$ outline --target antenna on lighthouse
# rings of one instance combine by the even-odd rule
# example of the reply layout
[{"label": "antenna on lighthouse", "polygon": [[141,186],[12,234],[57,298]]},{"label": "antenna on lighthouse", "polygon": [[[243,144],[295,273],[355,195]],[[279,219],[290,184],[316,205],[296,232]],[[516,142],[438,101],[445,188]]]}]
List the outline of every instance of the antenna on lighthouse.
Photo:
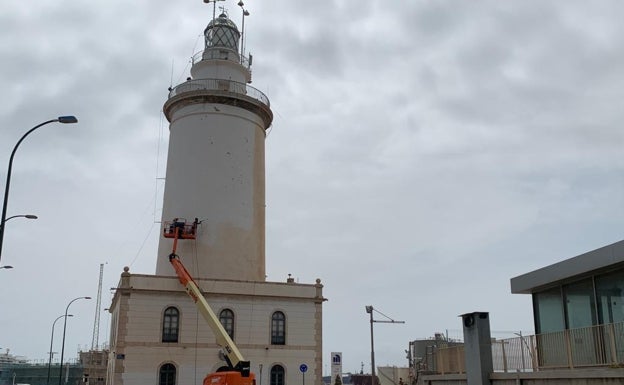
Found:
[{"label": "antenna on lighthouse", "polygon": [[[241,0],[238,2],[238,6],[242,9],[242,23],[240,48],[241,62],[242,63],[244,55],[245,43],[244,45],[245,39],[245,33],[244,35],[245,27],[245,17],[250,15],[249,11],[248,10],[244,8],[244,2]],[[251,65],[250,61],[249,65]],[[251,57],[250,60],[251,61]]]},{"label": "antenna on lighthouse", "polygon": [[213,3],[213,18],[212,20],[214,21],[216,17],[216,2],[219,1],[226,1],[224,0],[203,0],[205,4],[206,3]]}]

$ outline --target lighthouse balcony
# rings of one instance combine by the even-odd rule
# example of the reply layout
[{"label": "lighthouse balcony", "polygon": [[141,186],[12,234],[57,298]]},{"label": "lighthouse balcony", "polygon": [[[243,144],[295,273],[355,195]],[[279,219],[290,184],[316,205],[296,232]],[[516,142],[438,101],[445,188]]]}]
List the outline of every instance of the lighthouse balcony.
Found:
[{"label": "lighthouse balcony", "polygon": [[169,93],[169,99],[179,96],[185,93],[194,92],[204,92],[202,91],[213,92],[216,94],[234,94],[233,97],[240,96],[250,98],[267,106],[270,107],[270,103],[268,97],[263,93],[257,89],[245,83],[224,79],[191,79],[171,89]]},{"label": "lighthouse balcony", "polygon": [[169,97],[163,108],[166,117],[171,121],[171,115],[176,109],[190,104],[205,103],[213,103],[231,105],[246,109],[260,116],[265,123],[265,129],[269,127],[273,119],[273,115],[270,109],[270,102],[267,96],[257,89],[245,83],[224,79],[205,78],[203,79],[190,79],[185,82],[180,84],[173,88],[170,88]]},{"label": "lighthouse balcony", "polygon": [[237,51],[223,47],[213,47],[197,53],[191,57],[192,65],[193,65],[200,61],[205,60],[223,60],[235,62],[240,64],[244,67],[251,72],[251,59],[240,54]]}]

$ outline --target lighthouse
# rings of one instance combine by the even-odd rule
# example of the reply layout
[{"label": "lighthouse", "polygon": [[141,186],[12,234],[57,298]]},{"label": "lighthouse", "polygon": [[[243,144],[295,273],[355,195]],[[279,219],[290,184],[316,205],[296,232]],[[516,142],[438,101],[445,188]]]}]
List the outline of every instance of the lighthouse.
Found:
[{"label": "lighthouse", "polygon": [[205,45],[203,51],[193,56],[190,77],[170,90],[162,111],[170,123],[170,135],[163,206],[161,234],[155,275],[136,273],[124,268],[108,309],[111,314],[110,350],[106,385],[181,384],[198,384],[206,374],[216,372],[229,365],[211,324],[201,321],[200,309],[181,283],[167,257],[175,253],[189,272],[218,321],[243,355],[259,384],[285,385],[298,383],[305,367],[307,380],[312,384],[322,383],[322,329],[323,285],[320,278],[311,283],[304,283],[289,277],[277,282],[265,279],[265,205],[264,140],[273,118],[268,98],[260,91],[251,86],[251,57],[245,57],[239,49],[242,34],[225,12],[212,17],[204,31]]},{"label": "lighthouse", "polygon": [[[171,88],[163,110],[170,124],[170,134],[162,215],[163,233],[174,219],[193,227],[194,238],[178,242],[177,253],[194,277],[200,278],[265,281],[265,143],[266,131],[271,124],[273,117],[268,98],[260,91],[251,86],[251,57],[245,57],[239,49],[241,45],[241,33],[225,12],[209,22],[204,32],[205,49],[192,58],[191,76],[183,83]],[[175,275],[167,257],[171,253],[173,240],[161,236],[158,251],[156,275],[168,276]]]}]

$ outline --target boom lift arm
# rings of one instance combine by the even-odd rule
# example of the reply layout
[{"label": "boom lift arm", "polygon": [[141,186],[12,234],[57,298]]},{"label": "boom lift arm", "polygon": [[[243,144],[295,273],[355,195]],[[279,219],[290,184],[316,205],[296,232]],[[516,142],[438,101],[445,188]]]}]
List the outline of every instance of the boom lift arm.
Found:
[{"label": "boom lift arm", "polygon": [[169,259],[175,270],[181,283],[185,288],[187,293],[195,303],[198,309],[208,324],[215,335],[218,345],[222,347],[225,359],[231,370],[240,372],[243,377],[248,377],[250,372],[250,362],[245,360],[240,352],[203,296],[199,288],[182,263],[176,253],[169,254]]},{"label": "boom lift arm", "polygon": [[250,362],[245,360],[235,344],[202,294],[200,289],[176,254],[177,243],[179,239],[195,239],[197,227],[200,222],[196,218],[192,225],[188,225],[176,217],[173,222],[164,223],[163,235],[168,238],[173,238],[172,252],[169,256],[169,260],[173,267],[180,281],[213,332],[218,344],[221,348],[228,367],[224,372],[220,370],[216,373],[209,373],[204,380],[203,385],[255,385],[255,376],[250,371]]}]

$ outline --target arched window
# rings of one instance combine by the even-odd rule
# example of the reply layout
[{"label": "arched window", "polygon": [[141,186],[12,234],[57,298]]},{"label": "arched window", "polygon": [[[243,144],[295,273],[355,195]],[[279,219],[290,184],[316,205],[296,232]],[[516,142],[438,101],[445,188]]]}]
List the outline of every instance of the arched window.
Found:
[{"label": "arched window", "polygon": [[279,311],[273,313],[271,323],[271,344],[276,345],[285,345],[285,333],[286,335],[285,326],[285,316],[283,312]]},{"label": "arched window", "polygon": [[232,310],[229,309],[225,309],[221,311],[219,315],[219,319],[222,325],[232,340],[234,340],[234,314]]},{"label": "arched window", "polygon": [[177,308],[173,307],[169,307],[164,311],[163,319],[162,342],[178,342],[179,322],[179,312]]},{"label": "arched window", "polygon": [[176,368],[172,363],[168,363],[162,365],[159,370],[159,385],[176,385]]},{"label": "arched window", "polygon": [[285,385],[285,372],[284,368],[280,365],[275,365],[271,367],[270,374],[270,385]]}]

